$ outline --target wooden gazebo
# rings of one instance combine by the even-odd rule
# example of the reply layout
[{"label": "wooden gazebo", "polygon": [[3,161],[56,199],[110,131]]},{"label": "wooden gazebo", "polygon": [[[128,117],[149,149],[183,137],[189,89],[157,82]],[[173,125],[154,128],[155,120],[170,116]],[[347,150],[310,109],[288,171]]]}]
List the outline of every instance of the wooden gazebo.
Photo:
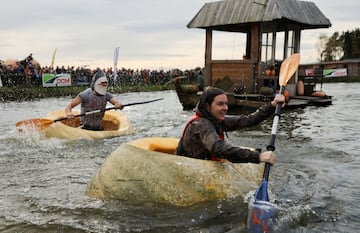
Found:
[{"label": "wooden gazebo", "polygon": [[[300,47],[301,31],[307,29],[329,28],[331,24],[330,20],[323,14],[313,2],[309,2],[293,0],[224,0],[216,2],[206,3],[188,24],[187,28],[198,28],[205,29],[206,33],[205,58],[205,68],[204,72],[205,80],[205,86],[212,85],[226,77],[234,83],[239,83],[246,88],[244,92],[248,94],[258,93],[261,87],[267,84],[270,79],[276,82],[280,62],[291,54],[301,52]],[[237,60],[212,60],[212,41],[213,31],[237,32],[246,34],[246,41],[244,57]],[[275,54],[280,49],[276,49],[277,41],[280,37],[283,41],[282,56]],[[288,88],[294,88],[289,92],[294,92],[297,77],[289,83]],[[273,68],[273,74],[267,74],[267,68]]]}]

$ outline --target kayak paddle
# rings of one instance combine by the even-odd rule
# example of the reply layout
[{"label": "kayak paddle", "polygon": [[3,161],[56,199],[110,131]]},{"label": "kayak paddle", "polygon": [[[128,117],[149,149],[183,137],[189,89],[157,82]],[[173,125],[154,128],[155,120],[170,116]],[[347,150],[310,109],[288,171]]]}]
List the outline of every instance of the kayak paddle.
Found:
[{"label": "kayak paddle", "polygon": [[[248,233],[258,233],[271,232],[272,226],[272,217],[273,217],[271,205],[269,205],[269,198],[267,189],[268,185],[268,181],[270,169],[270,164],[266,162],[265,166],[262,183],[259,187],[255,194],[255,197],[253,203],[249,203],[248,226]],[[285,88],[288,82],[296,71],[298,67],[300,60],[300,56],[298,52],[285,59],[281,64],[279,76],[280,94],[284,94]],[[271,133],[270,143],[267,147],[267,151],[275,151],[275,142],[277,127],[279,120],[282,103],[278,103],[275,111]]]},{"label": "kayak paddle", "polygon": [[[25,128],[30,127],[34,128],[40,131],[48,127],[52,124],[56,122],[65,120],[70,118],[64,117],[63,118],[59,118],[54,120],[51,119],[37,118],[20,121],[16,123],[16,126],[19,131],[21,131]],[[116,107],[111,107],[109,108],[91,111],[76,115],[73,117],[79,117],[88,115],[107,111],[117,109]],[[144,104],[161,100],[164,98],[159,98],[157,99],[147,101],[124,104],[123,107],[127,107],[128,106]]]}]

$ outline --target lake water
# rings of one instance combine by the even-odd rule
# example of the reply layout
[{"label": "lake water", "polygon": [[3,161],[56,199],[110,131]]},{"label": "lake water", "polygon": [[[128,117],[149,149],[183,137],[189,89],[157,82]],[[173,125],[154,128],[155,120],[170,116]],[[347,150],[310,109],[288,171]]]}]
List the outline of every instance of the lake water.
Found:
[{"label": "lake water", "polygon": [[[134,129],[134,134],[110,139],[94,141],[76,140],[45,139],[38,135],[18,136],[15,126],[16,122],[26,119],[44,117],[49,111],[64,108],[71,98],[54,98],[25,102],[12,102],[0,103],[1,114],[0,129],[0,232],[137,232],[173,232],[177,233],[192,232],[246,232],[247,206],[246,200],[227,200],[216,202],[201,203],[188,207],[176,207],[151,203],[136,205],[122,201],[101,201],[84,195],[87,184],[107,156],[122,143],[138,138],[154,136],[180,136],[184,124],[192,113],[188,111],[183,111],[174,91],[131,93],[116,95],[123,103],[137,102],[164,97],[163,101],[142,105],[128,107],[123,110],[128,116]],[[271,168],[269,186],[270,198],[283,210],[275,226],[276,232],[360,232],[359,209],[360,197],[359,158],[360,146],[359,139],[360,125],[358,121],[360,114],[360,83],[332,83],[323,85],[323,90],[329,95],[333,95],[333,104],[326,107],[308,107],[301,109],[284,111],[280,120],[276,141],[277,164]],[[235,144],[265,149],[270,137],[272,117],[256,127],[228,134],[228,140]]]}]

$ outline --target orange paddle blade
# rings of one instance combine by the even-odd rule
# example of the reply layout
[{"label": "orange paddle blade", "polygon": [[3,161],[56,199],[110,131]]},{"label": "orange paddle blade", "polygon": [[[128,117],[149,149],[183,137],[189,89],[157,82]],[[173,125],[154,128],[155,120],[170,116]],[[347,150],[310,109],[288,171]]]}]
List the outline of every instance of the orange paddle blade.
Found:
[{"label": "orange paddle blade", "polygon": [[26,129],[34,129],[40,131],[48,127],[53,123],[54,123],[54,120],[48,119],[34,118],[36,119],[31,119],[17,122],[16,125],[16,127],[20,132],[25,130]]},{"label": "orange paddle blade", "polygon": [[297,53],[286,58],[282,63],[280,68],[279,77],[279,82],[280,86],[286,86],[288,81],[289,81],[298,68],[300,60],[300,55],[301,54]]}]

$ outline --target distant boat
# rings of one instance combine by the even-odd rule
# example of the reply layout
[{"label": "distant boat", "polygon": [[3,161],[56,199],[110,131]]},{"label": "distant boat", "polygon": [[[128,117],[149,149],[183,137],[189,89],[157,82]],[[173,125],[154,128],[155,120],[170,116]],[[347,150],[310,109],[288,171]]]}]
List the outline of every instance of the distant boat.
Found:
[{"label": "distant boat", "polygon": [[[265,90],[261,93],[251,94],[241,93],[241,89],[238,95],[235,90],[234,92],[227,92],[228,100],[229,114],[233,114],[241,112],[252,112],[274,98],[274,93]],[[183,107],[183,110],[192,110],[196,105],[199,100],[200,96],[202,92],[196,84],[182,84],[181,81],[187,77],[181,76],[174,79],[173,80],[177,94],[179,100]],[[332,97],[325,94],[322,96],[289,96],[289,99],[285,108],[299,108],[309,106],[309,105],[324,106],[332,104]],[[220,86],[214,85],[220,88]]]}]

